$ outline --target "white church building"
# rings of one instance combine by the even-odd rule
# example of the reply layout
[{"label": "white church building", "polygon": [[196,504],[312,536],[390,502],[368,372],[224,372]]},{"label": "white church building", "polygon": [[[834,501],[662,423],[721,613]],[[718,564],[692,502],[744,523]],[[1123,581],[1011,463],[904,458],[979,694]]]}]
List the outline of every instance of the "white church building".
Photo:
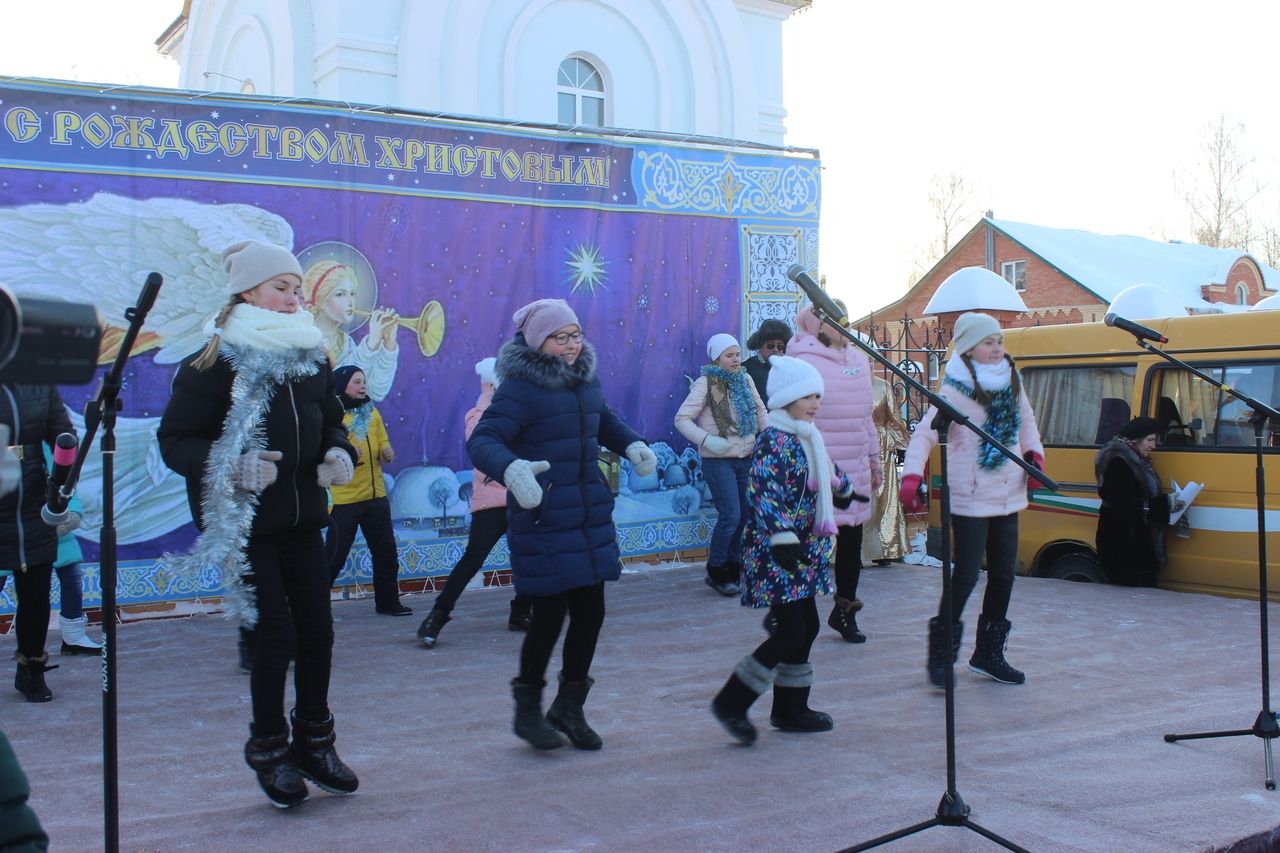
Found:
[{"label": "white church building", "polygon": [[181,14],[157,41],[160,51],[180,63],[180,88],[343,102],[455,116],[471,116],[542,125],[623,128],[782,145],[785,134],[781,26],[792,13],[810,6],[813,0],[359,0],[186,0]]}]

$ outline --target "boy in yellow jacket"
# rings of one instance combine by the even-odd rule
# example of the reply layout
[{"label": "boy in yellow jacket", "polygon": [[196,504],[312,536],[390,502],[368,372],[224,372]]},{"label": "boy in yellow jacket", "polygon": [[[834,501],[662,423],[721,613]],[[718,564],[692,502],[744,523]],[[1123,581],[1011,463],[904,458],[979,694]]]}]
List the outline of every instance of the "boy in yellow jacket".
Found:
[{"label": "boy in yellow jacket", "polygon": [[398,581],[398,554],[386,488],[381,466],[394,460],[394,454],[382,417],[368,396],[365,373],[356,366],[348,365],[334,370],[335,390],[345,409],[344,421],[350,442],[357,452],[359,461],[350,484],[330,487],[333,506],[331,513],[332,523],[327,534],[326,547],[330,554],[329,569],[332,584],[344,566],[358,527],[363,533],[371,555],[376,611],[381,614],[400,616],[412,615],[412,609],[400,603]]}]

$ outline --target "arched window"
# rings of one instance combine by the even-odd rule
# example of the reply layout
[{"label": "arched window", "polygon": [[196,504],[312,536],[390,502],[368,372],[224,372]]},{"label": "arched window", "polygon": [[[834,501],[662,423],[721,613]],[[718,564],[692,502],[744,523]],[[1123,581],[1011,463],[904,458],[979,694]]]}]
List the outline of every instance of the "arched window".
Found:
[{"label": "arched window", "polygon": [[569,57],[560,64],[557,77],[558,123],[568,125],[605,126],[605,91],[602,76],[595,66],[580,57]]},{"label": "arched window", "polygon": [[1248,287],[1243,283],[1238,283],[1236,286],[1236,303],[1239,305],[1243,305],[1248,304]]}]

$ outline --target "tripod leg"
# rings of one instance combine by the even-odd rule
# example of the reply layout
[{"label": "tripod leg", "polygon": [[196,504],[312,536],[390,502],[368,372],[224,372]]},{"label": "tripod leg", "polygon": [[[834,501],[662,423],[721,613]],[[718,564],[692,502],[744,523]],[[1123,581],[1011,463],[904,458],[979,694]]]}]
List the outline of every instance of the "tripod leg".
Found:
[{"label": "tripod leg", "polygon": [[846,848],[838,853],[857,853],[857,851],[865,851],[923,831],[941,824],[937,819],[932,819],[878,837],[868,841]]},{"label": "tripod leg", "polygon": [[1027,850],[971,821],[966,820],[963,825],[1004,848],[1019,853],[1030,853]]},{"label": "tripod leg", "polygon": [[1271,739],[1264,739],[1265,771],[1266,775],[1265,782],[1265,786],[1267,790],[1276,790],[1276,786]]},{"label": "tripod leg", "polygon": [[1164,735],[1165,742],[1172,743],[1181,740],[1186,740],[1229,737],[1241,736],[1254,734],[1253,729],[1247,729],[1243,730],[1237,730],[1206,732],[1186,734],[1168,734]]}]

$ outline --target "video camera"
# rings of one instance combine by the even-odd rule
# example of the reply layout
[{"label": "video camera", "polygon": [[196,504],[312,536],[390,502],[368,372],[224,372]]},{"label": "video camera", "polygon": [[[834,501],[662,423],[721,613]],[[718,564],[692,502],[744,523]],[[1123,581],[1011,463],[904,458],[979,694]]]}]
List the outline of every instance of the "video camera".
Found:
[{"label": "video camera", "polygon": [[27,296],[17,297],[5,285],[0,285],[0,383],[79,385],[91,382],[97,369],[102,329],[96,308],[93,304],[67,302]]}]

